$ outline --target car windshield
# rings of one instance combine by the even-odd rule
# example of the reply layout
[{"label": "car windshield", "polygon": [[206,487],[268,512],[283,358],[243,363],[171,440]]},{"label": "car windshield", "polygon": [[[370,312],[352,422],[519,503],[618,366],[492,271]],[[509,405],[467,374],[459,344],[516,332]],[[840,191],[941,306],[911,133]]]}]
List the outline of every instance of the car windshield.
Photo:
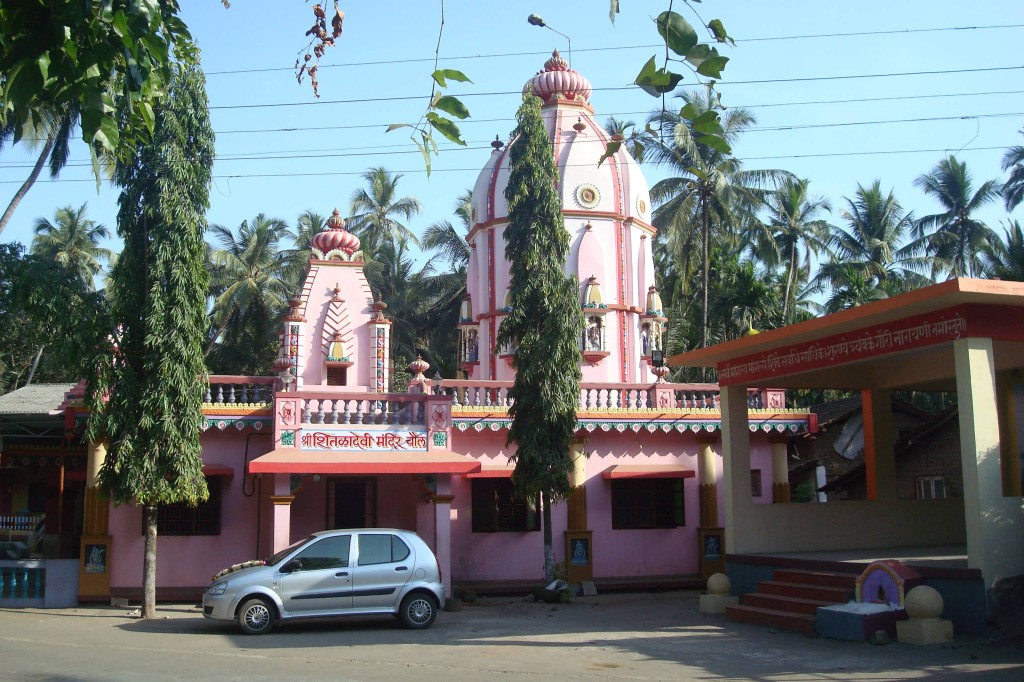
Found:
[{"label": "car windshield", "polygon": [[300,546],[310,541],[314,536],[311,535],[301,540],[278,552],[266,561],[267,564],[272,565],[276,565],[282,561],[288,555]]}]

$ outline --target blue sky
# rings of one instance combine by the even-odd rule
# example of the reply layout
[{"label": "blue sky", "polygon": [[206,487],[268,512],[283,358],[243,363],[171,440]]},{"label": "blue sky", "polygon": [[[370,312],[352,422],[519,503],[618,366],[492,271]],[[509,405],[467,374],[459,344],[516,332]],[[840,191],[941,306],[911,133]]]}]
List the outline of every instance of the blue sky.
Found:
[{"label": "blue sky", "polygon": [[[344,3],[345,33],[320,63],[320,100],[314,97],[307,81],[297,85],[292,66],[309,40],[302,35],[312,22],[311,4],[293,0],[235,0],[227,11],[218,0],[187,0],[182,14],[202,48],[218,152],[208,221],[231,227],[262,212],[292,223],[308,208],[326,216],[337,206],[344,215],[362,172],[375,165],[403,174],[398,189],[421,199],[425,211],[409,223],[416,234],[435,221],[451,219],[456,196],[472,186],[496,136],[508,138],[522,87],[556,47],[568,57],[569,41],[552,31],[527,24],[526,17],[533,12],[571,39],[572,65],[594,85],[593,104],[601,121],[612,115],[640,122],[661,102],[629,86],[648,57],[664,55],[652,20],[669,2],[624,0],[614,25],[608,18],[608,0],[512,1],[446,0],[439,66],[464,71],[474,83],[451,85],[449,92],[461,97],[473,116],[462,125],[467,150],[445,144],[428,180],[419,153],[402,130],[386,133],[387,124],[417,121],[427,105],[441,16],[441,2],[382,0]],[[846,3],[781,1],[740,3],[710,0],[695,6],[705,20],[721,18],[738,45],[724,50],[731,59],[719,88],[726,106],[746,106],[758,123],[733,149],[749,168],[783,168],[811,180],[812,191],[833,201],[835,223],[846,196],[877,178],[919,216],[939,209],[912,182],[952,151],[971,168],[976,182],[1003,177],[999,162],[1006,148],[1024,142],[1024,69],[1019,47],[1024,41],[1024,3],[989,0],[974,3],[928,0]],[[30,242],[37,217],[51,218],[59,207],[89,202],[88,215],[115,231],[117,192],[106,186],[97,194],[83,144],[77,144],[70,165],[55,183],[44,175],[21,204],[0,240]],[[18,147],[0,152],[0,199],[5,205],[29,171],[34,154]],[[997,230],[1007,217],[1000,203],[982,215]],[[664,171],[644,164],[652,186]],[[697,21],[680,1],[674,9]]]}]

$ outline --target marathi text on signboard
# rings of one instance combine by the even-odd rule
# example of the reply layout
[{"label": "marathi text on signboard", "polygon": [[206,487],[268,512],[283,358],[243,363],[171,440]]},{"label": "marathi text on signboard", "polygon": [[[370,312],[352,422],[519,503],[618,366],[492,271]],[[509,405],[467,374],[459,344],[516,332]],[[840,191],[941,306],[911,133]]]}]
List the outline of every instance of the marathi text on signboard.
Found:
[{"label": "marathi text on signboard", "polygon": [[349,451],[399,450],[410,451],[425,451],[427,447],[427,431],[375,432],[335,431],[303,431],[300,440],[300,448],[306,450]]}]

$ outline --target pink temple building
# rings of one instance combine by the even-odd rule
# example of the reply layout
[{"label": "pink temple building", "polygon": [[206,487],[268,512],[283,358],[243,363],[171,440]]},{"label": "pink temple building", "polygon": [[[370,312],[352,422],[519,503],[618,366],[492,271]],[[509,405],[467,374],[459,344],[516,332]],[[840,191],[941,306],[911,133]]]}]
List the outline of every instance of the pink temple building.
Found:
[{"label": "pink temple building", "polygon": [[[504,256],[509,143],[496,142],[473,190],[467,291],[459,325],[459,362],[465,378],[431,378],[427,363],[417,360],[408,392],[391,392],[390,324],[385,305],[374,301],[364,273],[359,241],[336,212],[313,242],[305,284],[281,322],[281,351],[270,377],[211,376],[205,391],[206,428],[201,440],[211,499],[195,509],[176,504],[160,510],[158,596],[164,599],[196,596],[217,571],[232,564],[269,555],[316,530],[346,527],[395,527],[416,530],[437,553],[446,585],[483,587],[535,583],[542,579],[543,543],[535,500],[519,499],[512,491],[507,393],[514,379],[510,349],[496,347],[494,339],[507,305],[509,265]],[[583,359],[572,496],[554,508],[555,560],[566,564],[571,580],[611,584],[698,581],[724,562],[723,506],[716,489],[723,473],[718,385],[665,383],[666,368],[652,363],[652,352],[662,351],[666,319],[656,287],[651,247],[654,235],[648,186],[636,161],[622,148],[598,167],[597,161],[611,137],[597,121],[589,100],[591,84],[555,53],[525,86],[544,100],[543,110],[560,176],[558,187],[572,247],[565,271],[580,278],[579,302],[588,326],[580,339]],[[95,443],[79,454],[82,519],[76,550],[103,562],[80,561],[78,592],[82,600],[139,595],[142,579],[141,509],[107,505],[94,486],[104,449]],[[809,414],[786,408],[782,390],[749,389],[751,498],[755,504],[789,500],[786,435],[809,429]],[[60,408],[71,428],[82,417],[73,390]]]}]

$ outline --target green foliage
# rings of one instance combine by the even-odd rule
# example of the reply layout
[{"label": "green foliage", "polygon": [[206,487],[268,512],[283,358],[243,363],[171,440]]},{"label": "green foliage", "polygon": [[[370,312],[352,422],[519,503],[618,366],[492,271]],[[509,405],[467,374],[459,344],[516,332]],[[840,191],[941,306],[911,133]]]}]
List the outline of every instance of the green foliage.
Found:
[{"label": "green foliage", "polygon": [[928,253],[933,256],[935,268],[947,271],[950,277],[975,277],[982,271],[981,255],[997,237],[988,225],[974,216],[977,211],[1000,197],[1001,186],[994,180],[985,181],[975,191],[968,167],[951,155],[939,162],[933,170],[917,178],[914,184],[940,203],[943,212],[922,217],[915,222],[915,231],[918,237],[926,240]]},{"label": "green foliage", "polygon": [[501,322],[496,344],[516,348],[513,363],[516,375],[511,394],[509,444],[516,443],[514,483],[522,494],[544,493],[545,506],[569,493],[569,475],[573,467],[570,449],[575,429],[579,392],[581,352],[578,346],[584,323],[578,299],[578,281],[563,273],[569,249],[569,236],[564,226],[560,201],[556,190],[558,178],[550,143],[540,112],[540,99],[528,94],[517,114],[517,127],[509,151],[509,180],[504,194],[510,211],[504,234],[510,269],[510,314]]},{"label": "green foliage", "polygon": [[796,485],[791,495],[791,501],[795,503],[800,503],[813,502],[816,498],[816,492],[814,486],[808,482]]},{"label": "green foliage", "polygon": [[54,224],[42,216],[36,220],[34,227],[36,235],[32,243],[32,253],[51,260],[76,273],[90,290],[94,288],[94,278],[102,269],[101,261],[111,261],[114,257],[110,250],[99,246],[99,240],[109,238],[109,232],[105,226],[85,217],[87,204],[83,204],[77,210],[69,206],[56,210]]},{"label": "green foliage", "polygon": [[121,160],[128,160],[136,147],[150,138],[155,126],[154,108],[167,91],[174,59],[185,64],[197,61],[197,54],[176,0],[108,0],[104,2],[50,2],[46,0],[25,0],[6,4],[0,11],[0,123],[15,126],[15,142],[19,141],[27,125],[40,124],[47,113],[74,106],[80,112],[82,137],[92,151],[98,183],[99,179],[96,153],[116,153]]},{"label": "green foliage", "polygon": [[[1018,145],[1007,149],[1002,160],[1002,171],[1009,171],[1010,175],[1001,190],[1007,212],[1013,211],[1024,199],[1024,146]],[[1024,134],[1023,128],[1020,133]]]},{"label": "green foliage", "polygon": [[90,369],[91,347],[100,330],[109,328],[107,317],[108,305],[102,294],[93,292],[74,270],[64,266],[51,259],[35,256],[25,256],[20,244],[0,244],[0,394],[24,385],[38,352],[42,352],[33,380],[37,382],[76,382]]},{"label": "green foliage", "polygon": [[174,67],[167,96],[156,110],[152,142],[135,147],[115,171],[115,183],[120,187],[118,229],[125,246],[110,276],[115,328],[109,329],[111,347],[98,348],[96,374],[90,377],[87,398],[91,411],[89,439],[110,444],[99,478],[116,504],[137,503],[151,509],[158,504],[184,501],[194,504],[208,496],[199,449],[202,391],[206,374],[202,351],[206,330],[207,279],[204,236],[215,141],[209,119],[204,77],[197,67],[182,64]]},{"label": "green foliage", "polygon": [[286,308],[290,291],[305,275],[309,254],[308,250],[301,255],[280,249],[282,238],[290,234],[284,221],[260,213],[251,221],[245,220],[238,227],[237,234],[221,225],[212,225],[209,230],[217,239],[221,248],[210,251],[211,291],[213,303],[205,350],[211,369],[219,373],[267,374],[278,350],[279,318]]}]

